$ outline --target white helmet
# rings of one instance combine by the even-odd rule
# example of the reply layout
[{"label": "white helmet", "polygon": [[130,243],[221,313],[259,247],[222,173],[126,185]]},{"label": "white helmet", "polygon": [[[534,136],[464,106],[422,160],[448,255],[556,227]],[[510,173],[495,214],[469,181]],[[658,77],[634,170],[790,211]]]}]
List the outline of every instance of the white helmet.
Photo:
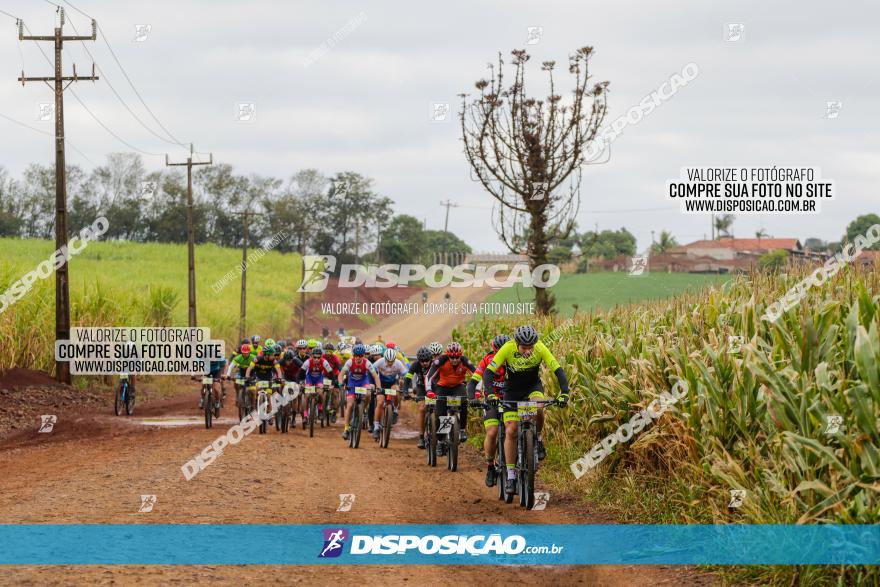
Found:
[{"label": "white helmet", "polygon": [[383,355],[386,361],[390,363],[395,361],[397,356],[396,351],[395,349],[391,348],[385,350],[384,355]]},{"label": "white helmet", "polygon": [[382,354],[382,350],[381,346],[377,344],[374,344],[369,347],[369,354],[371,355],[375,355]]}]

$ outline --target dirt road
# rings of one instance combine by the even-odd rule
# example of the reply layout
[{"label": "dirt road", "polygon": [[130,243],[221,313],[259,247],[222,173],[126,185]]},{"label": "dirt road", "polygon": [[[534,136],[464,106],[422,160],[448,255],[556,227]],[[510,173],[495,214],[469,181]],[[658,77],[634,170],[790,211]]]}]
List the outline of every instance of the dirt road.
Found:
[{"label": "dirt road", "polygon": [[[380,321],[358,335],[363,341],[372,341],[381,336],[383,340],[396,342],[409,353],[414,353],[419,346],[435,341],[448,342],[453,328],[472,319],[474,315],[446,312],[439,307],[447,301],[444,297],[448,291],[450,297],[449,304],[479,304],[495,291],[489,287],[479,288],[429,288],[425,290],[428,294],[428,304],[437,308],[436,313],[407,315],[391,316]],[[422,305],[422,295],[418,294],[410,298],[410,302],[418,303],[421,311]]]},{"label": "dirt road", "polygon": [[[231,408],[224,408],[224,420],[209,431],[202,425],[158,425],[198,416],[196,392],[141,406],[133,418],[113,417],[109,406],[100,417],[61,414],[52,434],[21,434],[0,443],[0,523],[323,523],[593,523],[608,522],[564,495],[553,495],[545,511],[527,511],[499,502],[485,485],[479,455],[472,449],[465,450],[459,472],[453,474],[440,467],[433,469],[424,464],[424,453],[415,447],[413,405],[403,412],[389,450],[382,450],[368,437],[357,450],[349,449],[340,437],[340,425],[318,431],[313,439],[300,429],[285,436],[272,430],[266,435],[251,434],[223,454],[190,482],[185,480],[179,467],[231,426]],[[11,585],[209,584],[242,585],[258,577],[280,583],[335,584],[354,579],[362,583],[384,585],[466,585],[484,582],[496,572],[509,585],[544,583],[555,585],[654,585],[711,584],[713,579],[688,568],[631,566],[525,567],[351,566],[96,566],[54,567],[4,566],[0,583]],[[336,512],[341,492],[355,494],[355,504],[350,512]],[[138,513],[142,495],[156,495],[153,512]]]}]

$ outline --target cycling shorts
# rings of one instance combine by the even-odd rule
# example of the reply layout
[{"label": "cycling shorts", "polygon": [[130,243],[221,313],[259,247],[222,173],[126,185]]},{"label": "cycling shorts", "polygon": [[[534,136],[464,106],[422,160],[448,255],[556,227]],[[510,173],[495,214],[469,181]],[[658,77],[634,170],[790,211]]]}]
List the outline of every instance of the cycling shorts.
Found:
[{"label": "cycling shorts", "polygon": [[315,385],[313,386],[323,385],[324,379],[325,378],[323,373],[313,375],[310,371],[305,376],[305,381],[304,385],[310,386]]},{"label": "cycling shorts", "polygon": [[[544,399],[544,390],[542,382],[539,380],[535,382],[525,385],[517,385],[511,386],[509,381],[504,393],[503,401],[519,402]],[[503,416],[503,422],[519,421],[520,419],[515,406],[506,406]]]},{"label": "cycling shorts", "polygon": [[345,393],[346,397],[351,397],[355,396],[355,387],[366,387],[369,383],[365,377],[362,381],[352,380],[350,377],[345,388]]}]

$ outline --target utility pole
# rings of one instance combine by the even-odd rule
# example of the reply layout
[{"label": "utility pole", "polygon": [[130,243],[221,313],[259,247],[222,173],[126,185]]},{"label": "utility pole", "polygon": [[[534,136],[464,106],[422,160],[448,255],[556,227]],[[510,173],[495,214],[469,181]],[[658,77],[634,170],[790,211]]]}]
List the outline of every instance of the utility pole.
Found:
[{"label": "utility pole", "polygon": [[247,263],[248,233],[249,217],[259,214],[246,209],[246,211],[234,213],[243,217],[243,238],[242,261],[241,291],[240,308],[239,341],[245,337],[246,323],[246,285]]},{"label": "utility pole", "polygon": [[713,242],[715,239],[715,215],[713,212],[711,215],[711,235]]},{"label": "utility pole", "polygon": [[[55,56],[55,71],[53,77],[26,77],[23,70],[18,80],[24,85],[28,82],[54,82],[55,108],[55,163],[56,185],[56,205],[55,226],[56,250],[67,245],[66,172],[65,155],[65,143],[63,105],[63,92],[70,83],[78,81],[96,81],[95,64],[92,65],[92,75],[83,77],[77,75],[74,63],[72,76],[63,76],[62,65],[62,50],[64,41],[77,41],[96,40],[96,21],[92,19],[92,36],[64,36],[62,30],[65,22],[64,9],[59,7],[59,26],[55,28],[53,35],[27,36],[23,35],[24,21],[18,20],[19,40],[46,41],[54,42]],[[70,316],[68,262],[55,270],[55,314],[56,340],[68,340],[70,336]],[[61,383],[71,384],[70,366],[69,362],[56,362],[56,380]]]},{"label": "utility pole", "polygon": [[166,153],[166,166],[187,166],[187,226],[188,248],[188,326],[192,328],[197,326],[196,311],[195,274],[194,245],[193,204],[192,181],[192,167],[199,165],[212,165],[213,159],[210,153],[208,162],[193,162],[193,145],[190,143],[190,155],[184,163],[171,163]]},{"label": "utility pole", "polygon": [[[458,207],[458,204],[452,202],[451,200],[447,199],[446,203],[441,201],[441,206],[445,206],[446,208],[444,227],[444,256],[449,246],[448,235],[448,231],[449,213],[451,207]],[[443,264],[448,264],[445,259]]]}]

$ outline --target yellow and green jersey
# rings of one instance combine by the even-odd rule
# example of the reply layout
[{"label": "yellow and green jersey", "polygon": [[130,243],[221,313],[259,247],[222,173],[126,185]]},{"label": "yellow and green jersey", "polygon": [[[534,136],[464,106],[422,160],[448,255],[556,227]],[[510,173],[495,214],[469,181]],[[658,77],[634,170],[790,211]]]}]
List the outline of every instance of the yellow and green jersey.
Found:
[{"label": "yellow and green jersey", "polygon": [[560,365],[550,350],[540,340],[536,343],[531,354],[527,357],[522,355],[518,350],[518,345],[514,340],[510,340],[499,348],[487,368],[496,374],[502,366],[510,385],[515,385],[522,382],[530,382],[537,381],[540,377],[540,367],[542,363],[552,372],[556,371]]}]

